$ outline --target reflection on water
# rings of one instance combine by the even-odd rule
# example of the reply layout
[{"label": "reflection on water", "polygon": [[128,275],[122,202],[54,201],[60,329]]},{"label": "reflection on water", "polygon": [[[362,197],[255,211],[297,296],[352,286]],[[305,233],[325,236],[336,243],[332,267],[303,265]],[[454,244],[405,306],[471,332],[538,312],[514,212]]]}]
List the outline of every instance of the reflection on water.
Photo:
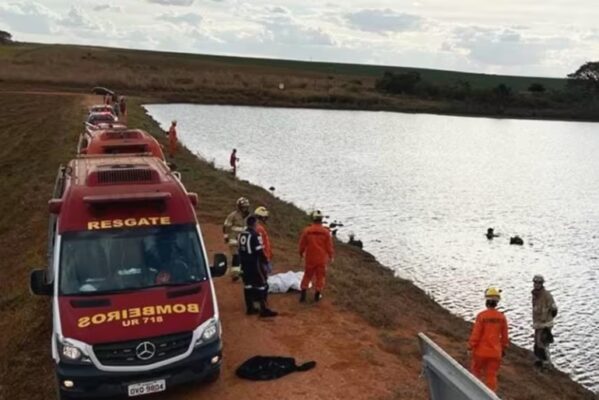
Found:
[{"label": "reflection on water", "polygon": [[[513,342],[532,348],[531,303],[532,276],[538,272],[544,275],[560,309],[555,330],[554,362],[592,390],[599,391],[599,315],[593,306],[597,304],[599,259],[599,125],[587,123],[504,120],[377,112],[361,112],[190,105],[150,105],[147,109],[165,128],[173,117],[179,121],[179,136],[187,147],[224,168],[228,168],[228,155],[235,146],[241,159],[238,175],[264,187],[275,186],[278,195],[306,209],[317,206],[346,225],[341,232],[354,231],[371,253],[401,276],[411,279],[447,308],[469,320],[483,307],[483,290],[491,284],[503,288],[503,305],[510,323]],[[525,246],[509,246],[509,236],[518,234],[525,240]],[[502,236],[490,241],[484,237],[489,226]]]}]

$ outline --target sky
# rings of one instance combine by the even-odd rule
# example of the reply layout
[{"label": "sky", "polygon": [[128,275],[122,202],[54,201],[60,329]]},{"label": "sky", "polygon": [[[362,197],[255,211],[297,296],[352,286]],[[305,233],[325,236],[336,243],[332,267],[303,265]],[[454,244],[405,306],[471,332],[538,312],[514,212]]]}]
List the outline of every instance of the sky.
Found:
[{"label": "sky", "polygon": [[599,0],[347,0],[343,1],[309,0],[264,1],[258,0],[0,0],[0,30],[11,32],[15,40],[51,43],[68,43],[195,53],[391,65],[514,75],[562,77],[574,71],[585,62],[599,60]]}]

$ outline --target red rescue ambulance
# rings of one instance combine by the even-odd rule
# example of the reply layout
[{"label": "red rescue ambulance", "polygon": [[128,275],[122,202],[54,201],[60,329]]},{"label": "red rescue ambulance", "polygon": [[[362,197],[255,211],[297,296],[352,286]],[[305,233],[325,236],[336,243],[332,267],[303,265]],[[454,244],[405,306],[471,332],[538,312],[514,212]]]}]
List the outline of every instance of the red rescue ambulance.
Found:
[{"label": "red rescue ambulance", "polygon": [[78,146],[78,153],[91,155],[106,154],[122,154],[149,153],[159,158],[164,161],[165,157],[157,140],[146,132],[139,129],[113,129],[104,131],[90,132],[86,132],[81,135]]},{"label": "red rescue ambulance", "polygon": [[89,114],[93,113],[97,113],[108,112],[112,114],[116,117],[116,114],[112,106],[107,104],[98,104],[90,107],[89,112]]},{"label": "red rescue ambulance", "polygon": [[220,372],[222,348],[219,315],[212,277],[224,275],[227,267],[225,255],[216,253],[213,266],[209,266],[206,251],[194,209],[198,196],[187,192],[175,173],[156,157],[109,157],[84,157],[73,160],[58,172],[53,198],[49,203],[50,213],[49,268],[32,271],[30,285],[34,294],[51,296],[53,313],[52,354],[55,363],[60,399],[69,399],[119,395],[134,396],[158,392],[185,382],[217,380]]},{"label": "red rescue ambulance", "polygon": [[93,112],[88,115],[86,122],[89,124],[93,125],[97,125],[101,123],[116,123],[118,119],[115,115],[110,112]]},{"label": "red rescue ambulance", "polygon": [[120,123],[110,123],[100,122],[94,125],[87,122],[85,122],[84,125],[85,132],[89,134],[93,134],[105,130],[109,130],[128,129],[127,125]]}]

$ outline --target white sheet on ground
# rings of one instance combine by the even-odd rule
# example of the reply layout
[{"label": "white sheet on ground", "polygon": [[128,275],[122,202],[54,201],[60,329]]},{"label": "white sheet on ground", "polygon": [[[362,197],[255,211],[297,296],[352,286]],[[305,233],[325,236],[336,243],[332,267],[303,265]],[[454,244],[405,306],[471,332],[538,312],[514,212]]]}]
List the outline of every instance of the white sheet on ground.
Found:
[{"label": "white sheet on ground", "polygon": [[288,272],[272,275],[268,277],[269,293],[285,293],[291,290],[300,290],[300,284],[304,273],[300,272],[288,271]]}]

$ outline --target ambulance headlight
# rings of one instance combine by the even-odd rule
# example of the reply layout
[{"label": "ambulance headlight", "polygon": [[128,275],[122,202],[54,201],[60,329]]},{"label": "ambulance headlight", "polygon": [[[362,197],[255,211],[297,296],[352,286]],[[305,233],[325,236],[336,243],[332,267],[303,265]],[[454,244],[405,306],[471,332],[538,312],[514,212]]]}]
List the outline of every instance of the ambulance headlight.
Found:
[{"label": "ambulance headlight", "polygon": [[202,340],[204,341],[208,341],[215,337],[218,331],[218,329],[215,323],[214,324],[210,324],[204,331],[202,335]]},{"label": "ambulance headlight", "polygon": [[62,348],[62,356],[68,359],[73,360],[79,360],[81,357],[82,353],[77,347],[69,345],[63,345]]},{"label": "ambulance headlight", "polygon": [[220,329],[219,325],[218,320],[212,319],[203,329],[200,334],[199,338],[196,340],[195,347],[197,347],[203,344],[214,340],[219,337],[220,333]]},{"label": "ambulance headlight", "polygon": [[71,363],[91,363],[90,359],[85,352],[83,343],[76,343],[76,341],[66,338],[57,338],[57,348],[61,361]]}]

